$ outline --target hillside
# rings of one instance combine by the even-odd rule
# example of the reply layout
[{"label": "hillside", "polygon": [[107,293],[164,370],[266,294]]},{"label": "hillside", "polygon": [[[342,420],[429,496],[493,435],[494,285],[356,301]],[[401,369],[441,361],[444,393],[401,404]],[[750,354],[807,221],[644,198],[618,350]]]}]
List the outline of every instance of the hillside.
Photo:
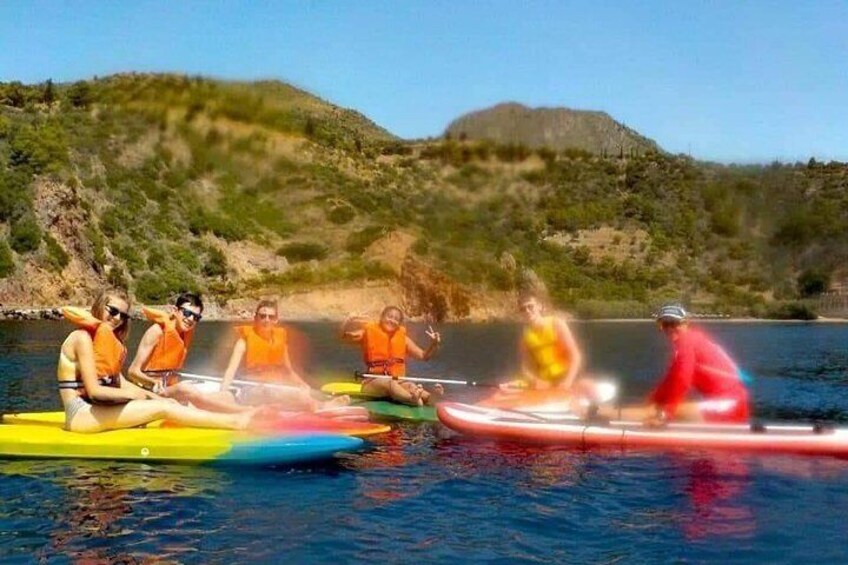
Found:
[{"label": "hillside", "polygon": [[660,150],[657,144],[614,120],[605,112],[575,110],[564,108],[538,108],[532,109],[518,103],[503,103],[490,108],[469,113],[451,122],[446,130],[446,134],[458,139],[477,140],[487,140],[499,144],[517,144],[536,149],[545,147],[558,151],[569,149],[579,149],[600,155],[616,155],[621,156]]},{"label": "hillside", "polygon": [[543,281],[557,305],[585,316],[645,316],[658,301],[681,298],[702,312],[783,316],[809,316],[807,300],[848,279],[848,165],[816,162],[742,167],[714,165],[652,151],[601,155],[574,148],[561,150],[451,138],[418,143],[399,140],[357,112],[340,108],[282,83],[232,83],[180,76],[130,74],[65,85],[0,84],[0,309],[82,303],[105,284],[128,287],[141,303],[164,303],[184,288],[204,291],[219,314],[245,314],[257,297],[279,296],[288,317],[335,317],[362,310],[374,313],[385,302],[402,302],[411,314],[453,319],[497,317],[512,313],[512,292],[527,279]]}]

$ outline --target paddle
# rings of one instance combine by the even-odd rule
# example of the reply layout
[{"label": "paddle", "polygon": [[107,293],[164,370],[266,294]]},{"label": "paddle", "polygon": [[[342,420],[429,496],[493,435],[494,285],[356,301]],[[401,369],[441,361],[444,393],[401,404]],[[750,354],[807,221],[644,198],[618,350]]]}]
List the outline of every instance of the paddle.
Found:
[{"label": "paddle", "polygon": [[499,384],[486,383],[482,383],[475,381],[468,381],[449,379],[441,379],[418,377],[414,377],[406,376],[400,377],[389,375],[374,374],[355,371],[354,374],[357,379],[368,378],[377,378],[408,381],[413,382],[418,382],[444,384],[462,385],[467,386],[481,387],[498,388]]},{"label": "paddle", "polygon": [[[265,383],[256,381],[250,381],[235,379],[231,381],[231,388],[237,388],[243,386],[256,386],[274,389],[287,390],[300,389],[300,387],[289,385],[269,383]],[[179,374],[183,377],[194,380],[209,382],[219,383],[223,382],[223,378],[184,372],[180,371]]]}]

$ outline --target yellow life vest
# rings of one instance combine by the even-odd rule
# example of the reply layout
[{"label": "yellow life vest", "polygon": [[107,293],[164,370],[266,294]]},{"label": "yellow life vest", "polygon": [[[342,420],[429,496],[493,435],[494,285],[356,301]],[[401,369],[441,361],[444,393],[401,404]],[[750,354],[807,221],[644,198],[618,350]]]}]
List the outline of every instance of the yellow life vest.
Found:
[{"label": "yellow life vest", "polygon": [[570,355],[557,333],[554,317],[546,317],[541,327],[529,327],[524,331],[523,342],[537,378],[550,382],[558,381],[567,373],[571,363]]}]

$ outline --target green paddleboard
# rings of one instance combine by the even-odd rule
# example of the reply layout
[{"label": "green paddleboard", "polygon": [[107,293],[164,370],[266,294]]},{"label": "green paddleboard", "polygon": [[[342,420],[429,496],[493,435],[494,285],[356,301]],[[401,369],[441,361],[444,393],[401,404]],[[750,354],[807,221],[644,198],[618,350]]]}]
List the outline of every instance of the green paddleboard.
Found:
[{"label": "green paddleboard", "polygon": [[386,400],[367,400],[369,395],[362,393],[360,383],[342,382],[326,383],[320,390],[326,394],[337,395],[346,394],[357,400],[363,399],[354,403],[354,405],[365,407],[371,416],[381,419],[390,420],[422,421],[433,422],[438,422],[434,407],[430,406],[414,407]]},{"label": "green paddleboard", "polygon": [[434,406],[425,406],[417,407],[405,405],[389,401],[372,400],[356,403],[356,405],[365,407],[372,416],[379,419],[404,420],[409,421],[432,422],[437,422],[438,420]]}]

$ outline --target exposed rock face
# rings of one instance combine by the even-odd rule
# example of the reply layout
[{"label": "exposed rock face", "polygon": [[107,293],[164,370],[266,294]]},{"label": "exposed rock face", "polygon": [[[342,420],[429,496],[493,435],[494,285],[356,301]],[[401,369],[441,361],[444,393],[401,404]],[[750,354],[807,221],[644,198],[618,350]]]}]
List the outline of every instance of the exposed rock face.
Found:
[{"label": "exposed rock face", "polygon": [[403,262],[400,278],[403,296],[403,306],[408,316],[423,316],[438,322],[448,319],[461,319],[466,318],[471,314],[472,300],[472,295],[467,289],[453,281],[443,274],[409,255]]},{"label": "exposed rock face", "polygon": [[444,132],[458,139],[489,140],[504,144],[520,144],[533,148],[546,147],[557,150],[573,148],[586,150],[598,154],[610,154],[653,151],[661,150],[656,143],[613,119],[606,112],[575,110],[564,108],[540,108],[532,109],[518,103],[503,103],[488,109],[469,113],[453,121]]}]

